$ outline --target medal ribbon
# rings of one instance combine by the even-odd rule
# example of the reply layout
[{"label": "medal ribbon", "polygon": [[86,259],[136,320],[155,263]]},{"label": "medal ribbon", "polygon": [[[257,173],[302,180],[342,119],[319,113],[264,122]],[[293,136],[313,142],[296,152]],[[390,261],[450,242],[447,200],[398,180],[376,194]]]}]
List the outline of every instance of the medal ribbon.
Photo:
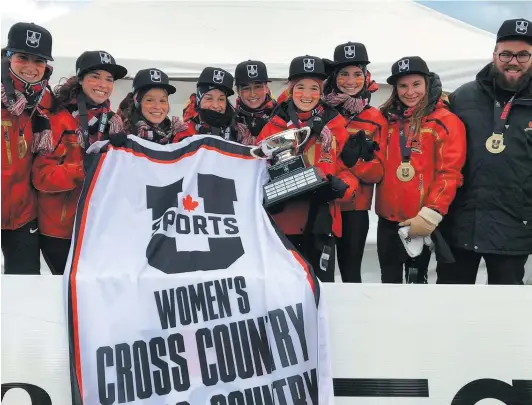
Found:
[{"label": "medal ribbon", "polygon": [[402,158],[402,162],[406,163],[410,161],[411,153],[411,148],[409,140],[405,134],[404,127],[404,121],[400,119],[399,132],[400,137],[399,138]]},{"label": "medal ribbon", "polygon": [[494,134],[504,135],[505,130],[505,126],[508,120],[509,113],[513,102],[515,98],[515,94],[506,104],[503,109],[499,101],[495,100],[494,105]]}]

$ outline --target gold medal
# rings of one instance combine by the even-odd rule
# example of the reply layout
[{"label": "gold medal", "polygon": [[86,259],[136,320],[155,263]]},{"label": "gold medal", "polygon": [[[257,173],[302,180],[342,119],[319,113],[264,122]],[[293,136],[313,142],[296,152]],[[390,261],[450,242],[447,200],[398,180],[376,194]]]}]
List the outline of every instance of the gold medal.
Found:
[{"label": "gold medal", "polygon": [[505,149],[504,140],[503,134],[501,134],[493,133],[486,141],[486,148],[489,152],[493,154],[497,154],[501,153]]},{"label": "gold medal", "polygon": [[18,159],[23,159],[25,156],[27,152],[27,143],[24,137],[25,136],[19,136],[19,138],[17,144]]},{"label": "gold medal", "polygon": [[407,162],[402,162],[396,171],[396,174],[399,180],[403,182],[407,182],[413,179],[415,174],[415,170],[414,168],[409,161]]}]

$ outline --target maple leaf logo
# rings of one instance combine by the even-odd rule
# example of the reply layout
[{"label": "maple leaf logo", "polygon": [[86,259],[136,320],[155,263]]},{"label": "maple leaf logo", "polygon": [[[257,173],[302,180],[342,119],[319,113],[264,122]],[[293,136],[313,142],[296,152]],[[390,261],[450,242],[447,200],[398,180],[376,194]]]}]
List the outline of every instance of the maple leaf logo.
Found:
[{"label": "maple leaf logo", "polygon": [[195,210],[198,206],[199,204],[198,202],[193,200],[191,196],[192,195],[187,195],[186,197],[182,199],[183,206],[185,210],[191,212]]}]

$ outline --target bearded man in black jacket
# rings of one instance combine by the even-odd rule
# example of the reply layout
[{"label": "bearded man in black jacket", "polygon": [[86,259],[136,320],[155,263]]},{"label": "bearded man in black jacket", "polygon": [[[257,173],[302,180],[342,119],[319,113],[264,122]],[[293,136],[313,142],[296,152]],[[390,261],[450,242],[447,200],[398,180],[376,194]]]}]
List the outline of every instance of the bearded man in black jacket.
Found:
[{"label": "bearded man in black jacket", "polygon": [[477,75],[476,80],[465,84],[449,96],[452,111],[462,119],[467,129],[467,159],[463,171],[465,184],[458,191],[446,217],[440,227],[451,247],[456,262],[452,264],[437,263],[438,283],[474,284],[481,258],[486,262],[489,284],[523,284],[525,263],[532,252],[532,22],[525,19],[505,20],[498,32],[492,63],[484,67]]}]

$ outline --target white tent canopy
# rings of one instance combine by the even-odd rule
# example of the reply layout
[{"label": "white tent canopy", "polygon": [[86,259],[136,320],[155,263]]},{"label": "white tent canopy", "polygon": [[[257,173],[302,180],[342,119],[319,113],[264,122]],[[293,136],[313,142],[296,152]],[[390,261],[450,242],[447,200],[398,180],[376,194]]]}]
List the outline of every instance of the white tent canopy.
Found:
[{"label": "white tent canopy", "polygon": [[372,75],[377,82],[384,83],[393,62],[404,56],[419,55],[426,60],[431,70],[440,74],[445,90],[451,91],[467,81],[472,80],[480,68],[488,62],[495,42],[495,36],[410,1],[299,1],[217,1],[127,2],[95,1],[86,7],[45,24],[54,37],[55,79],[73,74],[75,59],[85,50],[105,50],[127,67],[132,77],[141,68],[158,67],[175,79],[197,78],[204,66],[218,66],[233,72],[237,63],[249,59],[258,59],[266,62],[271,78],[282,79],[287,77],[289,63],[293,57],[306,54],[331,58],[336,45],[349,41],[363,42],[368,50]]}]

